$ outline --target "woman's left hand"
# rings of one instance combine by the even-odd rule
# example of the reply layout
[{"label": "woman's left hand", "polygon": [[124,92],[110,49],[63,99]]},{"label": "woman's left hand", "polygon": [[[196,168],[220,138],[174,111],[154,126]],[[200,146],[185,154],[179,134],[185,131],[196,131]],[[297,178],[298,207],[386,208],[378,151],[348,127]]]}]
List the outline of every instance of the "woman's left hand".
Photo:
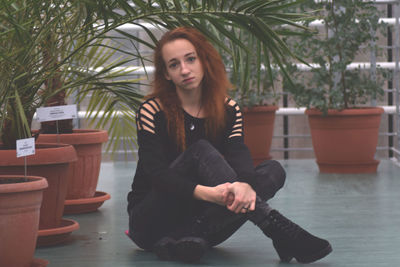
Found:
[{"label": "woman's left hand", "polygon": [[226,207],[231,211],[237,213],[245,213],[251,211],[253,211],[255,208],[256,193],[250,185],[246,183],[240,182],[235,182],[231,184],[230,184],[228,188],[229,192],[233,194],[234,198],[233,202],[229,203]]}]

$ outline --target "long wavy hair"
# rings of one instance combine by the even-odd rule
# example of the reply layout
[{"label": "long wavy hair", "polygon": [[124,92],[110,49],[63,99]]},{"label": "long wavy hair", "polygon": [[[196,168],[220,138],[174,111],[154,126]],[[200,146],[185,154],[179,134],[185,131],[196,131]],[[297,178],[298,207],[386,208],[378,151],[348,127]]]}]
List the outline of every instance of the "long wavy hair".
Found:
[{"label": "long wavy hair", "polygon": [[177,39],[187,39],[195,48],[198,56],[203,68],[204,76],[201,84],[202,88],[201,106],[205,112],[205,128],[207,137],[211,140],[215,140],[218,134],[222,131],[225,126],[225,119],[226,115],[225,102],[227,91],[232,86],[228,79],[225,67],[221,57],[219,53],[207,39],[207,38],[196,29],[188,27],[179,27],[164,34],[157,44],[154,55],[154,62],[155,70],[153,84],[153,92],[146,98],[157,97],[160,101],[168,123],[168,133],[175,138],[176,143],[182,152],[186,149],[184,122],[184,116],[180,100],[176,92],[176,88],[173,82],[166,79],[166,65],[163,58],[162,51],[163,46],[168,43]]}]

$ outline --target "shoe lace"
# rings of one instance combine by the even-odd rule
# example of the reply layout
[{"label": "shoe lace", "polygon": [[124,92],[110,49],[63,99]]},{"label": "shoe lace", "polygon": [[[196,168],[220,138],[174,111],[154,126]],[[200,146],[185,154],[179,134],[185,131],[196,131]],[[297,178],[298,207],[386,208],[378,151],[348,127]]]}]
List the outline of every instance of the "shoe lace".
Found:
[{"label": "shoe lace", "polygon": [[270,217],[270,223],[283,232],[288,236],[292,238],[297,238],[300,233],[302,232],[302,228],[285,217],[278,212],[271,212]]}]

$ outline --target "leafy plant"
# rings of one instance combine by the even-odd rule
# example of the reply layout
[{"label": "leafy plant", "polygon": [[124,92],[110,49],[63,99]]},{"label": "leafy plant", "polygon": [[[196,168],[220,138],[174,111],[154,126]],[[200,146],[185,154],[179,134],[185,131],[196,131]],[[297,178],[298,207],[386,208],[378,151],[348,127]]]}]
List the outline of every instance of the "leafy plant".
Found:
[{"label": "leafy plant", "polygon": [[[101,89],[107,91],[122,87],[128,87],[133,95],[126,103],[139,103],[140,94],[135,93],[137,81],[124,79],[129,74],[125,71],[114,72],[118,67],[131,61],[131,57],[107,63],[107,58],[115,52],[116,48],[109,49],[108,45],[101,42],[106,33],[107,29],[104,24],[95,25],[94,22],[100,21],[99,17],[100,13],[99,7],[89,2],[71,1],[44,1],[2,0],[1,4],[0,15],[2,21],[0,37],[0,71],[2,79],[0,86],[0,130],[2,141],[6,147],[15,147],[15,140],[31,137],[31,123],[36,109],[50,102],[64,103],[67,90],[77,90],[85,86],[94,88],[101,83]],[[104,70],[97,72],[92,70],[98,66],[102,66]],[[101,49],[107,48],[103,53],[98,53]],[[113,79],[121,80],[115,83]]]},{"label": "leafy plant", "polygon": [[374,44],[378,38],[378,32],[384,28],[384,24],[379,22],[379,13],[372,1],[353,0],[317,1],[310,0],[307,4],[301,7],[306,10],[311,9],[321,10],[317,13],[323,24],[323,28],[318,35],[308,36],[301,36],[297,38],[290,38],[289,42],[296,54],[315,65],[309,72],[301,71],[293,65],[290,71],[294,73],[294,83],[285,83],[283,87],[291,93],[297,105],[309,108],[316,108],[324,112],[330,109],[345,109],[366,103],[383,95],[382,82],[386,74],[378,68],[378,73],[382,74],[376,80],[372,74],[359,68],[353,69],[348,69],[349,64],[353,62],[358,54],[363,51],[378,50]]},{"label": "leafy plant", "polygon": [[310,29],[301,25],[307,21],[311,21],[315,18],[312,12],[304,12],[298,13],[285,11],[300,6],[305,1],[272,1],[275,3],[269,3],[275,12],[280,12],[279,17],[271,14],[271,17],[266,17],[264,21],[276,34],[272,35],[272,39],[284,47],[284,50],[272,49],[266,44],[262,42],[247,31],[240,29],[236,31],[238,37],[246,46],[249,50],[244,50],[237,46],[233,43],[229,41],[231,54],[224,59],[230,71],[231,80],[236,87],[231,92],[232,97],[242,106],[248,107],[273,104],[274,106],[281,96],[277,91],[276,84],[280,84],[279,77],[279,67],[282,71],[281,73],[290,83],[291,79],[286,70],[288,64],[290,66],[290,59],[296,59],[301,62],[305,62],[290,51],[280,37],[303,35],[307,36],[311,33]]},{"label": "leafy plant", "polygon": [[[97,123],[96,127],[102,128],[111,125],[112,134],[111,139],[125,139],[125,147],[135,143],[134,112],[141,100],[140,81],[136,79],[129,79],[135,70],[125,67],[138,61],[143,68],[152,61],[140,52],[142,47],[153,49],[157,39],[151,28],[170,29],[180,26],[193,26],[204,34],[229,57],[236,61],[232,67],[236,73],[241,73],[241,59],[234,56],[257,58],[262,57],[253,68],[257,70],[263,63],[268,77],[272,80],[271,61],[283,68],[287,58],[292,54],[281,38],[284,34],[291,34],[291,31],[280,29],[281,25],[291,25],[298,28],[305,28],[296,24],[299,20],[309,18],[307,14],[290,14],[283,12],[283,7],[299,4],[302,0],[249,0],[243,1],[227,0],[143,1],[108,0],[85,1],[63,0],[41,1],[17,0],[0,0],[0,17],[2,21],[0,36],[0,71],[2,79],[0,86],[0,132],[3,142],[9,146],[15,145],[15,140],[31,136],[30,126],[35,110],[46,103],[61,103],[67,94],[78,94],[78,104],[86,96],[90,97],[89,113],[92,121]],[[141,28],[148,38],[139,37],[119,26],[129,25]],[[115,46],[121,38],[131,41],[132,47],[128,49]],[[110,60],[110,54],[121,53],[122,57],[115,61]],[[240,84],[253,83],[249,78],[242,77]],[[124,116],[111,116],[120,111]],[[248,40],[253,40],[254,46],[249,46]],[[115,143],[113,150],[119,149],[119,144]],[[113,32],[119,33],[120,37],[112,36]],[[246,69],[246,75],[254,72]],[[245,31],[249,38],[243,39]],[[107,38],[115,42],[107,43]],[[257,74],[256,78],[260,80],[261,75]]]}]

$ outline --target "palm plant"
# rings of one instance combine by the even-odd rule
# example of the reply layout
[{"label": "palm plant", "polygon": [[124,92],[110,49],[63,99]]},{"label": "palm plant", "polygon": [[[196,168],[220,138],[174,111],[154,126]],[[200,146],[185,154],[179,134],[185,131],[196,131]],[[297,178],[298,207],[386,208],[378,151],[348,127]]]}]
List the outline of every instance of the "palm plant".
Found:
[{"label": "palm plant", "polygon": [[[136,93],[135,80],[121,80],[128,74],[124,72],[115,72],[114,69],[129,62],[131,58],[118,60],[113,62],[107,62],[108,58],[115,52],[116,48],[104,50],[107,45],[100,42],[107,29],[98,25],[93,25],[98,19],[100,12],[94,13],[99,7],[77,1],[49,1],[43,2],[16,0],[9,1],[3,0],[1,4],[2,31],[0,35],[0,71],[1,75],[0,94],[0,118],[1,122],[0,127],[2,141],[6,147],[14,147],[16,139],[31,137],[31,123],[36,109],[48,103],[63,104],[67,90],[76,90],[84,85],[93,87],[102,81],[102,88],[108,90],[117,86],[130,89],[133,96],[132,102],[139,101],[140,95]],[[98,72],[92,70],[98,66],[104,66],[103,70]],[[111,79],[119,79],[118,84]],[[103,49],[103,53],[98,53]]]},{"label": "palm plant", "polygon": [[[91,99],[88,111],[94,115],[92,121],[98,120],[97,128],[121,123],[119,117],[111,115],[120,110],[124,114],[122,123],[128,127],[112,127],[111,138],[127,137],[126,144],[135,144],[134,112],[140,101],[139,81],[126,78],[135,71],[124,67],[134,61],[139,62],[143,66],[152,61],[141,53],[137,46],[144,46],[152,49],[158,40],[148,26],[169,29],[182,25],[195,27],[208,37],[218,47],[228,60],[235,62],[234,72],[249,75],[248,67],[253,61],[240,62],[246,54],[256,59],[256,70],[264,65],[270,81],[272,78],[272,61],[284,70],[286,61],[292,54],[281,39],[282,35],[297,34],[281,26],[288,25],[305,29],[295,22],[311,18],[306,14],[288,14],[283,11],[286,7],[299,4],[302,0],[249,0],[245,1],[227,0],[144,1],[134,0],[130,3],[124,0],[108,1],[104,0],[88,1],[58,0],[49,1],[1,0],[0,15],[2,21],[0,37],[0,71],[2,79],[0,85],[0,132],[4,143],[15,144],[14,140],[31,136],[30,125],[36,108],[48,103],[63,100],[66,93],[78,93],[78,102],[86,95],[90,95]],[[132,49],[127,50],[106,43],[104,39],[119,40],[109,34],[113,30],[132,42]],[[132,34],[119,26],[130,25],[141,28],[150,41]],[[256,51],[243,40],[243,31],[254,41]],[[124,56],[114,61],[108,60],[114,52],[122,53]],[[240,86],[254,81],[245,78],[240,80]],[[261,80],[261,74],[256,74],[255,79]]]}]

